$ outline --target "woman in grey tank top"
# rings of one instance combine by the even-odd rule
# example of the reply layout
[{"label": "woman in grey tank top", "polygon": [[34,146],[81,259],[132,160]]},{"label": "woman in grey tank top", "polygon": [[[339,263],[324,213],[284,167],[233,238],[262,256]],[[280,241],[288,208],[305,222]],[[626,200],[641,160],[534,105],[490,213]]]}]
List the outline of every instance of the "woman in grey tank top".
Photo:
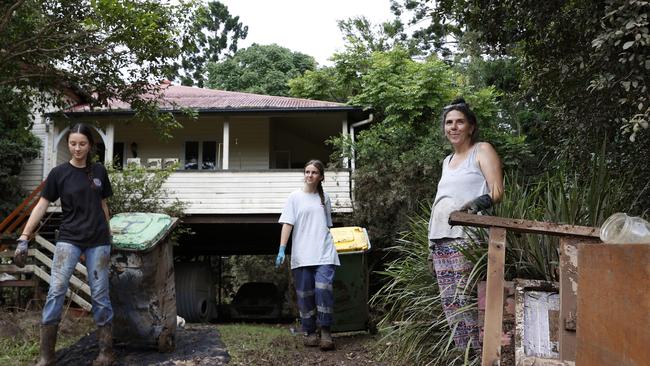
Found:
[{"label": "woman in grey tank top", "polygon": [[478,127],[476,116],[461,97],[443,109],[442,126],[445,136],[453,147],[453,153],[444,159],[441,177],[432,209],[429,225],[430,254],[429,259],[430,270],[437,280],[440,291],[442,306],[451,329],[455,327],[454,340],[457,348],[465,349],[469,343],[475,351],[480,352],[480,348],[477,314],[473,312],[463,312],[458,315],[458,309],[467,306],[470,300],[464,290],[472,265],[460,251],[471,243],[462,227],[448,225],[449,214],[454,211],[461,211],[476,213],[485,210],[501,200],[503,189],[503,174],[499,156],[489,143],[478,142]]}]

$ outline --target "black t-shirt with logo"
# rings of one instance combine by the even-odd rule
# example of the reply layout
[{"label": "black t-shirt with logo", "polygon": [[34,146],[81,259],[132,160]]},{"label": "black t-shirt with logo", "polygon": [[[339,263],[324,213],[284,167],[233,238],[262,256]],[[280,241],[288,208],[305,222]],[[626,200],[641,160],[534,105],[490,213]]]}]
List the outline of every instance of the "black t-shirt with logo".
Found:
[{"label": "black t-shirt with logo", "polygon": [[48,176],[41,196],[51,202],[61,199],[62,217],[62,222],[59,229],[59,241],[66,242],[83,247],[91,247],[109,244],[110,236],[108,225],[101,204],[102,199],[109,197],[113,193],[106,170],[103,165],[96,163],[91,166],[90,174],[83,168],[78,168],[67,162],[52,169]]}]

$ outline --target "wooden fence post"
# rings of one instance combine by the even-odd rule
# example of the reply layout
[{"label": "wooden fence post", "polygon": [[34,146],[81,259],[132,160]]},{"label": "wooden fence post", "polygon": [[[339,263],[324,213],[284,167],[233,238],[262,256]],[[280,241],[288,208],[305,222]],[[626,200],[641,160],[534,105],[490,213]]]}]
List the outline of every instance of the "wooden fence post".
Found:
[{"label": "wooden fence post", "polygon": [[505,261],[506,233],[506,228],[491,227],[489,232],[488,255],[487,281],[486,288],[486,299],[485,322],[483,339],[482,362],[482,366],[490,366],[499,365],[501,353],[502,322],[503,316],[504,273]]}]

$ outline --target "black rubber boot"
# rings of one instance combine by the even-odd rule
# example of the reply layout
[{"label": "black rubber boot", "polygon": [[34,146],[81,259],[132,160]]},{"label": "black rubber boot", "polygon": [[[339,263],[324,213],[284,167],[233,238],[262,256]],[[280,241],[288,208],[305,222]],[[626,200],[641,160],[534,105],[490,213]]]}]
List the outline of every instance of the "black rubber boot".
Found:
[{"label": "black rubber boot", "polygon": [[320,338],[320,344],[319,342],[320,349],[324,351],[333,350],[335,347],[331,334],[330,329],[329,327],[321,327]]},{"label": "black rubber boot", "polygon": [[112,328],[112,324],[109,323],[105,325],[98,327],[97,334],[98,343],[99,347],[99,353],[97,357],[93,362],[92,366],[109,366],[114,364],[115,360],[113,350]]},{"label": "black rubber boot", "polygon": [[40,332],[40,358],[36,366],[50,366],[55,364],[55,347],[57,338],[58,326],[58,322],[57,324],[41,325]]}]

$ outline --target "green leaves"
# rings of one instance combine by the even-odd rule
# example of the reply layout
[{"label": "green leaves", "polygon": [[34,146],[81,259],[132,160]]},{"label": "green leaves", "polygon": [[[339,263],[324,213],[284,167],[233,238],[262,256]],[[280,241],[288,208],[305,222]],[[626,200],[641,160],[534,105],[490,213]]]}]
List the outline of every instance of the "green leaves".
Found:
[{"label": "green leaves", "polygon": [[41,141],[34,136],[29,131],[33,123],[31,105],[27,100],[20,98],[19,91],[6,87],[0,86],[0,158],[0,193],[0,220],[7,216],[17,205],[21,201],[24,194],[18,178],[24,164],[38,156],[41,145]]},{"label": "green leaves", "polygon": [[305,72],[315,70],[316,63],[313,57],[299,52],[295,52],[275,44],[271,45],[262,45],[254,44],[248,48],[240,50],[226,60],[208,65],[208,87],[218,89],[281,96],[289,96],[289,90],[288,80],[302,76]]},{"label": "green leaves", "polygon": [[171,199],[167,190],[164,186],[165,182],[177,167],[170,167],[160,170],[148,170],[142,167],[131,164],[120,171],[112,167],[108,167],[109,176],[113,190],[113,195],[109,198],[108,202],[111,212],[117,213],[130,212],[141,212],[164,213],[174,217],[181,217],[183,214],[184,204],[177,199]]},{"label": "green leaves", "polygon": [[207,69],[208,63],[218,61],[225,55],[233,55],[237,50],[237,44],[240,39],[245,39],[249,28],[241,23],[238,16],[231,15],[226,6],[218,1],[210,1],[206,5],[195,1],[188,3],[184,21],[179,28],[181,30],[180,41],[182,54],[180,59],[176,64],[183,85],[203,87],[206,82]]}]

